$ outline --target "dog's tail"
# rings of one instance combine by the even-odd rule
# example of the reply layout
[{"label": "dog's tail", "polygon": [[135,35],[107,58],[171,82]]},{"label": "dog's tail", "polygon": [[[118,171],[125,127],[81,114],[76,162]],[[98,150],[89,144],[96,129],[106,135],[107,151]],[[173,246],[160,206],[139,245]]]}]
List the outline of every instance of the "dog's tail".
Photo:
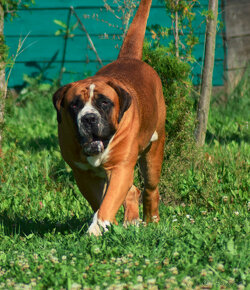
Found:
[{"label": "dog's tail", "polygon": [[141,0],[139,7],[135,16],[129,28],[122,45],[118,58],[129,58],[142,60],[142,54],[143,44],[145,33],[147,21],[152,1],[153,0]]}]

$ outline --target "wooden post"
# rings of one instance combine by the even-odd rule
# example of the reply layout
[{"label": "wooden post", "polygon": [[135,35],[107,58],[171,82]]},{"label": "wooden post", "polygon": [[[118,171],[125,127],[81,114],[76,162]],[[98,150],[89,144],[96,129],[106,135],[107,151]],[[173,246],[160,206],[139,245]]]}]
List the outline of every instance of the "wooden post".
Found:
[{"label": "wooden post", "polygon": [[175,41],[176,53],[176,57],[179,58],[179,23],[178,10],[179,0],[176,0],[175,6],[176,4],[175,19],[175,35],[174,33]]},{"label": "wooden post", "polygon": [[197,124],[195,134],[196,141],[199,146],[203,146],[205,142],[206,133],[210,102],[210,99],[212,87],[212,82],[214,63],[215,47],[216,35],[216,31],[218,11],[218,0],[209,0],[209,10],[212,14],[212,17],[209,15],[207,19],[206,38],[205,53],[204,68],[203,66],[201,91],[198,105],[197,116]]},{"label": "wooden post", "polygon": [[0,2],[0,48],[1,52],[0,57],[0,156],[1,158],[2,149],[1,151],[2,145],[3,130],[4,120],[4,111],[5,107],[6,89],[5,76],[5,72],[4,45],[5,47],[4,40],[4,11],[3,7]]}]

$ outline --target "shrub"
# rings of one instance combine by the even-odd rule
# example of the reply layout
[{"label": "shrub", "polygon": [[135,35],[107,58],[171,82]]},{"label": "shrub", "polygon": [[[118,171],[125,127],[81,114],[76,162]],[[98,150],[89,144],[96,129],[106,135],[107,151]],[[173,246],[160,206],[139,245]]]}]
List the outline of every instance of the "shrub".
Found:
[{"label": "shrub", "polygon": [[143,60],[154,68],[160,76],[162,82],[164,95],[167,109],[166,130],[166,137],[165,154],[162,177],[161,188],[161,192],[163,192],[163,196],[166,201],[173,200],[177,201],[180,199],[178,194],[176,184],[180,181],[180,177],[190,166],[192,162],[197,156],[197,150],[195,146],[193,135],[194,125],[193,103],[191,94],[192,90],[192,84],[189,77],[190,71],[190,67],[188,63],[182,61],[176,57],[169,54],[168,56],[166,47],[158,45],[159,46],[154,47],[149,43],[145,41],[144,49]]},{"label": "shrub", "polygon": [[247,156],[249,149],[247,142],[249,142],[248,126],[249,118],[249,91],[248,70],[239,85],[228,99],[226,104],[218,103],[217,98],[212,98],[208,127],[207,138],[208,145],[201,149],[197,148],[194,139],[195,109],[192,94],[193,90],[189,77],[189,65],[172,56],[167,55],[165,48],[160,46],[154,48],[147,42],[144,48],[144,60],[152,66],[158,73],[162,81],[167,110],[165,153],[160,188],[162,198],[165,203],[179,204],[184,203],[189,205],[195,204],[202,208],[220,210],[220,203],[226,196],[233,207],[237,204],[243,204],[247,202]]}]

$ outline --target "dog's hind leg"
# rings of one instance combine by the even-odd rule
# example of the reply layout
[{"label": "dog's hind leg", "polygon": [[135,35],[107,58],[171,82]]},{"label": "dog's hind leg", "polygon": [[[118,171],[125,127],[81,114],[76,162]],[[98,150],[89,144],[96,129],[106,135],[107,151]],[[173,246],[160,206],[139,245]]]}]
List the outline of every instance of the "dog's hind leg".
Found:
[{"label": "dog's hind leg", "polygon": [[163,158],[164,149],[165,133],[162,134],[157,141],[151,143],[150,147],[144,153],[141,157],[139,161],[140,168],[144,179],[143,205],[143,220],[147,222],[158,222],[160,218],[159,217],[159,203],[160,197],[158,187],[160,176]]},{"label": "dog's hind leg", "polygon": [[136,186],[132,185],[128,192],[128,193],[124,202],[123,201],[124,213],[124,226],[126,226],[130,224],[134,224],[136,225],[139,221],[139,205],[140,191]]}]

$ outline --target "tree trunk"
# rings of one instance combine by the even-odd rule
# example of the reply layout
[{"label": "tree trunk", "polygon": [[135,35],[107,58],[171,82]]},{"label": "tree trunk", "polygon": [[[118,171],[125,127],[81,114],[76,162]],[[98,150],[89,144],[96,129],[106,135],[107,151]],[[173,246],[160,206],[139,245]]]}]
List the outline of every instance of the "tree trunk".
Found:
[{"label": "tree trunk", "polygon": [[5,73],[5,63],[4,44],[4,11],[2,6],[0,3],[0,53],[1,51],[0,58],[0,156],[1,158],[2,148],[3,129],[4,121],[4,114],[5,104],[6,92]]},{"label": "tree trunk", "polygon": [[218,12],[218,0],[209,0],[209,9],[212,13],[212,17],[208,16],[207,21],[206,38],[205,53],[204,68],[203,66],[202,81],[201,90],[197,113],[197,124],[195,132],[196,141],[199,146],[203,146],[205,142],[206,133],[210,102],[210,99],[212,87],[212,82],[214,63],[215,48],[216,34],[217,18]]}]

